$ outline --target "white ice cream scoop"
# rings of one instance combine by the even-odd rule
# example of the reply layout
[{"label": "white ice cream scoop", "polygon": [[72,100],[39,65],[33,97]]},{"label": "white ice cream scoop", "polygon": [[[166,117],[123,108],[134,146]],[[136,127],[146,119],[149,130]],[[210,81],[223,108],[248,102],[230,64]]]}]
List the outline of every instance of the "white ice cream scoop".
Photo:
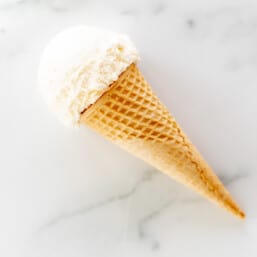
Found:
[{"label": "white ice cream scoop", "polygon": [[80,116],[83,111],[97,100],[130,64],[137,62],[139,58],[137,51],[133,44],[127,36],[118,34],[113,32],[92,27],[84,26],[76,26],[68,29],[60,33],[50,41],[43,53],[40,63],[38,75],[38,82],[42,93],[49,107],[58,117],[61,121],[67,125],[75,126],[79,124]]}]

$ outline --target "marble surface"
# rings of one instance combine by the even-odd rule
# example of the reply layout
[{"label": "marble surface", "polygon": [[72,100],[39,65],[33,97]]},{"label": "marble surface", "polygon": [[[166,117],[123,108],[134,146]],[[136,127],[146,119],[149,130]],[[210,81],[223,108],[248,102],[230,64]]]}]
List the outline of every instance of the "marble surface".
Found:
[{"label": "marble surface", "polygon": [[[35,0],[0,0],[0,7],[0,107],[1,121],[0,148],[0,255],[7,257],[83,257],[141,257],[145,256],[166,257],[171,256],[188,257],[212,257],[221,256],[252,257],[257,256],[257,74],[257,2],[248,0],[133,0],[129,1]],[[36,73],[40,54],[45,44],[56,33],[69,25],[86,24],[100,26],[127,33],[132,37],[141,54],[140,67],[156,92],[176,117],[181,125],[247,213],[247,219],[243,222],[236,219],[150,167],[119,149],[85,128],[74,130],[63,127],[48,111],[39,94],[36,85]]]}]

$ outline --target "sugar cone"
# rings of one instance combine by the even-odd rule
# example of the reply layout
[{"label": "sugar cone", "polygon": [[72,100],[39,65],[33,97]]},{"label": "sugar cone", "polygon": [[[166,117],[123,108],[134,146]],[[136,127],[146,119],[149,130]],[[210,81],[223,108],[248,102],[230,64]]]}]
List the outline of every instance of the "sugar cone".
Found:
[{"label": "sugar cone", "polygon": [[82,113],[81,118],[81,123],[85,124],[105,137],[129,152],[155,167],[169,176],[191,188],[232,213],[240,218],[244,218],[244,213],[232,198],[221,182],[201,156],[180,128],[165,106],[159,100],[140,72],[135,64],[131,64],[124,73],[122,73],[117,81],[112,84],[104,95],[95,103]]}]

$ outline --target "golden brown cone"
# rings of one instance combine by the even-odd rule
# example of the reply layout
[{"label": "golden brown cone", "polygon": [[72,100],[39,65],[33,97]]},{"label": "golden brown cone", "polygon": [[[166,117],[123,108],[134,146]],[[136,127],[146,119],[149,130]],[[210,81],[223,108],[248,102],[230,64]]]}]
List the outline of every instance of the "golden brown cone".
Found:
[{"label": "golden brown cone", "polygon": [[164,105],[160,101],[142,75],[135,64],[131,64],[124,73],[122,73],[117,81],[113,83],[101,98],[94,104],[89,107],[81,116],[81,122],[96,131],[109,140],[136,156],[155,167],[169,176],[191,188],[232,213],[238,217],[244,218],[244,213],[232,198],[221,182],[183,132],[175,120]]}]

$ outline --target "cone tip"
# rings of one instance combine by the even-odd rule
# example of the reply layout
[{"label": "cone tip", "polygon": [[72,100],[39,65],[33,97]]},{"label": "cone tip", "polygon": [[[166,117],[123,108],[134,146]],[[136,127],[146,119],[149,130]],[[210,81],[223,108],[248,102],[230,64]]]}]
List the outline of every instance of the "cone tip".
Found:
[{"label": "cone tip", "polygon": [[244,212],[243,211],[239,209],[237,213],[235,214],[241,219],[245,219],[246,216]]}]

